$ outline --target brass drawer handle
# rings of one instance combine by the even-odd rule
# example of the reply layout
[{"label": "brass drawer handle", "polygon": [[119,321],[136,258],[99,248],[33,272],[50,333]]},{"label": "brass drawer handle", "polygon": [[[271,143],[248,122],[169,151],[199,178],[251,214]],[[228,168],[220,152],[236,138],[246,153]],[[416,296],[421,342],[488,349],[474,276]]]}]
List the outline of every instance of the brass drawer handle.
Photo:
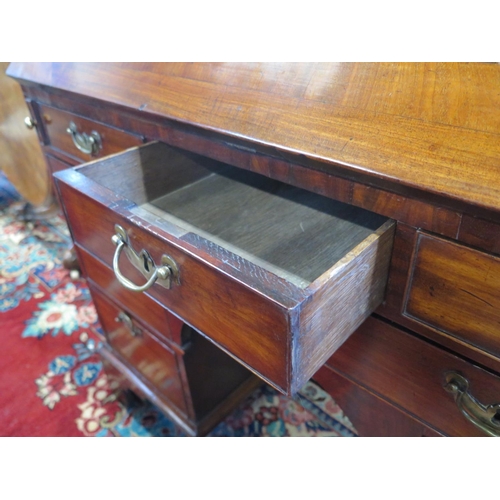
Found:
[{"label": "brass drawer handle", "polygon": [[134,337],[140,337],[142,336],[142,332],[140,328],[136,327],[133,323],[131,317],[126,313],[122,311],[121,311],[115,319],[116,322],[122,322],[127,328]]},{"label": "brass drawer handle", "polygon": [[37,126],[37,122],[31,116],[27,116],[24,120],[24,122],[27,128],[31,130]]},{"label": "brass drawer handle", "polygon": [[[117,225],[115,227],[116,234],[112,236],[112,240],[117,246],[113,259],[113,269],[116,277],[123,286],[129,290],[137,292],[142,292],[150,288],[156,282],[168,290],[171,286],[171,281],[179,282],[179,273],[178,266],[170,256],[162,255],[162,267],[157,267],[148,252],[143,249],[138,255],[131,246],[126,232],[121,226]],[[121,272],[119,268],[119,258],[123,248],[129,260],[140,272],[148,278],[147,282],[141,286],[135,284],[125,277]]]},{"label": "brass drawer handle", "polygon": [[86,154],[92,155],[96,155],[100,150],[102,145],[100,136],[98,132],[94,131],[91,132],[90,135],[83,133],[78,132],[77,125],[71,121],[68,128],[67,127],[67,132],[72,136],[73,142],[77,149]]},{"label": "brass drawer handle", "polygon": [[445,373],[445,382],[443,385],[444,389],[452,394],[458,407],[462,413],[469,421],[488,435],[498,437],[500,436],[500,403],[492,404],[486,406],[480,402],[469,393],[469,382],[465,377],[454,371]]}]

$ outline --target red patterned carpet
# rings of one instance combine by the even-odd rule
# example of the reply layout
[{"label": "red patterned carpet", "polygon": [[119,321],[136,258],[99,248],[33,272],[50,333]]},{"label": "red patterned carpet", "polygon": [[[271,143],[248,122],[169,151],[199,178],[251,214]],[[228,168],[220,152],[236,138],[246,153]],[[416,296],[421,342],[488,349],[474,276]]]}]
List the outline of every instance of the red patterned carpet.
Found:
[{"label": "red patterned carpet", "polygon": [[[183,436],[182,432],[150,403],[125,403],[117,399],[107,379],[98,356],[85,347],[90,338],[100,342],[99,325],[90,295],[83,279],[73,279],[61,265],[62,254],[69,243],[69,233],[63,220],[58,217],[43,223],[24,223],[16,217],[17,194],[0,172],[0,331],[1,339],[0,368],[0,436]],[[310,382],[301,393],[300,402],[282,396],[264,384],[224,421],[212,431],[211,436],[356,436],[354,428],[330,396]]]}]

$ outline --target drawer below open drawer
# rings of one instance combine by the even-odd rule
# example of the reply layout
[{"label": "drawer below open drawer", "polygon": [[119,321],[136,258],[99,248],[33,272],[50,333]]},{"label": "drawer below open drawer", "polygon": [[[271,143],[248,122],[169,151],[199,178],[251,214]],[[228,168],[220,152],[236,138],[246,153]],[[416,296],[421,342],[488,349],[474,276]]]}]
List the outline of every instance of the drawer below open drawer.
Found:
[{"label": "drawer below open drawer", "polygon": [[108,343],[113,351],[117,353],[127,365],[159,393],[161,397],[169,402],[169,406],[174,408],[174,413],[179,414],[185,417],[188,413],[180,375],[178,355],[163,342],[159,342],[156,338],[125,311],[121,309],[114,303],[104,298],[96,288],[91,287],[92,297],[98,313],[101,325],[105,332]]},{"label": "drawer below open drawer", "polygon": [[[500,377],[472,364],[472,363],[378,319],[370,317],[326,363],[328,367],[413,417],[445,435],[456,436],[500,436]],[[365,407],[357,411],[368,411]],[[321,385],[321,376],[317,379]]]},{"label": "drawer below open drawer", "polygon": [[326,360],[383,300],[393,239],[394,223],[376,214],[233,167],[157,142],[56,174],[58,186],[73,237],[78,244],[114,269],[117,278],[124,287],[137,289],[159,301],[185,322],[201,332],[276,388],[287,394],[295,394]]}]

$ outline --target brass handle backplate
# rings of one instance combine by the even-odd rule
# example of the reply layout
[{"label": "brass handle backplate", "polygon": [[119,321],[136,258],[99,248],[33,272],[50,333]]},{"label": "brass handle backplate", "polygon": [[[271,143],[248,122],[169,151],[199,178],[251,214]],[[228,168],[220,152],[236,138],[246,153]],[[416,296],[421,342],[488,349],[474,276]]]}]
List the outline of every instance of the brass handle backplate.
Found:
[{"label": "brass handle backplate", "polygon": [[473,397],[469,390],[469,381],[463,376],[457,372],[452,371],[445,373],[445,381],[443,385],[444,389],[453,395],[458,408],[465,417],[469,421],[488,435],[498,437],[500,436],[500,403],[492,404],[486,406]]},{"label": "brass handle backplate", "polygon": [[98,132],[92,131],[89,135],[85,133],[79,132],[77,126],[74,122],[70,122],[67,132],[72,136],[73,142],[77,149],[86,154],[92,155],[96,155],[102,147],[101,138]]},{"label": "brass handle backplate", "polygon": [[[173,259],[167,255],[163,255],[161,261],[161,266],[157,267],[152,258],[147,251],[143,249],[138,254],[132,247],[126,232],[120,225],[115,225],[116,234],[112,236],[112,240],[117,246],[113,259],[113,269],[116,277],[121,284],[129,290],[139,292],[145,291],[156,283],[165,288],[170,289],[172,281],[179,284],[179,270],[177,265]],[[123,248],[128,259],[148,280],[144,285],[137,285],[132,282],[122,274],[119,268],[119,259]]]}]

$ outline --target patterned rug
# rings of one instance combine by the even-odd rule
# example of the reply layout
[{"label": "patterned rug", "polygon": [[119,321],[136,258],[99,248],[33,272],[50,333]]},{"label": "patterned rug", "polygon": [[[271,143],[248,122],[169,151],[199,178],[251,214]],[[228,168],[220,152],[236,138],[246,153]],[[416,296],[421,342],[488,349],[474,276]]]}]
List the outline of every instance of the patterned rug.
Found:
[{"label": "patterned rug", "polygon": [[[183,432],[150,403],[117,398],[112,382],[107,379],[98,356],[86,348],[88,340],[102,341],[102,334],[88,289],[83,279],[73,277],[61,266],[62,256],[70,241],[69,232],[62,218],[56,217],[44,223],[24,223],[17,214],[22,203],[12,186],[0,171],[0,322],[1,348],[0,361],[0,436],[183,436]],[[264,384],[211,432],[210,436],[356,436],[356,430],[331,397],[310,381],[301,392],[298,400],[286,398]]]}]

